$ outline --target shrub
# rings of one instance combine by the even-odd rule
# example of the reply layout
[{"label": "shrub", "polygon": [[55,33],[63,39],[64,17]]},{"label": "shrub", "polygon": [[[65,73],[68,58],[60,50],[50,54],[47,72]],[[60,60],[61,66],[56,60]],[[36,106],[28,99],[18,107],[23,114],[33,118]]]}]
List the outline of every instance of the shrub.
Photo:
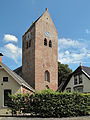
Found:
[{"label": "shrub", "polygon": [[10,96],[11,100],[11,104],[8,106],[12,109],[17,111],[21,111],[23,107],[24,113],[31,113],[31,115],[33,115],[43,117],[65,117],[76,116],[80,116],[87,115],[88,113],[88,95],[86,94],[82,94],[77,92],[75,93],[61,93],[55,92],[51,90],[43,90],[43,91],[30,95],[29,94],[23,95],[18,95]]}]

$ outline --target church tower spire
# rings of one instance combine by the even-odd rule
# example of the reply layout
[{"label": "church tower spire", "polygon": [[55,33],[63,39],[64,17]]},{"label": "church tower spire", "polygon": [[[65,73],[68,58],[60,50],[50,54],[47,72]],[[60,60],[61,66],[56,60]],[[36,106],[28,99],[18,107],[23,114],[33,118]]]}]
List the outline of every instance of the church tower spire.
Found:
[{"label": "church tower spire", "polygon": [[25,33],[23,36],[22,57],[22,67],[23,77],[25,81],[32,86],[35,90],[39,91],[44,89],[48,89],[49,88],[54,90],[55,91],[57,90],[58,86],[58,47],[57,32],[53,22],[48,12],[48,11],[47,7],[46,10],[30,27]]}]

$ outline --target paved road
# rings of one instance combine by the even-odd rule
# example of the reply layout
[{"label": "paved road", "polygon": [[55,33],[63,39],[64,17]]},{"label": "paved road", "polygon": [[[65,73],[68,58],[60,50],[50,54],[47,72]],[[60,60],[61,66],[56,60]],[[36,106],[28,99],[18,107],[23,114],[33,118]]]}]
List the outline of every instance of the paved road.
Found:
[{"label": "paved road", "polygon": [[20,118],[21,117],[17,118],[13,117],[1,118],[0,116],[0,120],[90,120],[90,116],[88,117],[80,117],[66,118],[26,118],[22,117]]}]

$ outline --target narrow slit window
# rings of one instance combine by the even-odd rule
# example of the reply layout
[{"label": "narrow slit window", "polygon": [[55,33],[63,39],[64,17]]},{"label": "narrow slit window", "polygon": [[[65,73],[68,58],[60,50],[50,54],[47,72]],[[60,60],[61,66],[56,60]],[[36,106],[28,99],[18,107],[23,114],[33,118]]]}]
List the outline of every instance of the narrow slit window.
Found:
[{"label": "narrow slit window", "polygon": [[31,47],[31,40],[29,40],[29,47]]},{"label": "narrow slit window", "polygon": [[26,49],[28,49],[28,42],[26,42]]},{"label": "narrow slit window", "polygon": [[49,43],[49,47],[52,47],[52,43],[50,39]]},{"label": "narrow slit window", "polygon": [[50,82],[50,73],[47,71],[45,71],[44,77],[46,78],[44,78],[45,80],[46,81]]},{"label": "narrow slit window", "polygon": [[47,39],[45,37],[44,41],[44,45],[47,46]]}]

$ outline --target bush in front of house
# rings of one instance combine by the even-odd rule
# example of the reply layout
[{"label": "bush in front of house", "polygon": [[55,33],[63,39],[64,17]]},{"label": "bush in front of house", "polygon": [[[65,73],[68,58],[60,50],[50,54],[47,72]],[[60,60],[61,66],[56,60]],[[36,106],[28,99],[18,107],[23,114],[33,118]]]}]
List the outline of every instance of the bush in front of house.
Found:
[{"label": "bush in front of house", "polygon": [[80,116],[87,115],[88,113],[88,95],[86,94],[82,94],[77,92],[75,93],[61,93],[55,92],[51,90],[44,90],[42,91],[31,95],[27,94],[21,95],[22,94],[18,95],[14,95],[10,96],[11,100],[10,101],[9,107],[13,110],[13,109],[17,111],[23,111],[25,113],[30,113],[32,115],[39,117],[63,117]]}]

